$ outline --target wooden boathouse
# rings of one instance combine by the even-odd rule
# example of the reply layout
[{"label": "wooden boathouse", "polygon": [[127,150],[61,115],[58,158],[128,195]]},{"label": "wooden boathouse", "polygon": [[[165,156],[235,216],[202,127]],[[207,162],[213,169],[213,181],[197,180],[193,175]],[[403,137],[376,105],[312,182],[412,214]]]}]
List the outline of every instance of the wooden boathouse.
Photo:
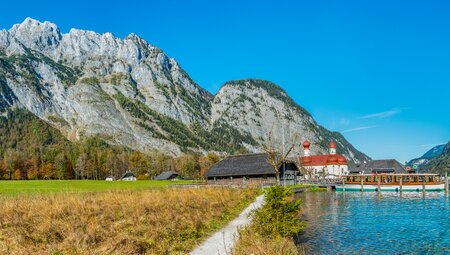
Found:
[{"label": "wooden boathouse", "polygon": [[[268,162],[266,153],[260,153],[258,154],[249,154],[234,156],[230,156],[212,166],[205,175],[208,180],[208,184],[225,185],[271,185],[276,183],[276,176],[273,167]],[[285,183],[289,185],[295,183],[298,175],[300,174],[298,165],[293,161],[286,161],[284,165],[281,165],[279,170],[281,182]]]}]

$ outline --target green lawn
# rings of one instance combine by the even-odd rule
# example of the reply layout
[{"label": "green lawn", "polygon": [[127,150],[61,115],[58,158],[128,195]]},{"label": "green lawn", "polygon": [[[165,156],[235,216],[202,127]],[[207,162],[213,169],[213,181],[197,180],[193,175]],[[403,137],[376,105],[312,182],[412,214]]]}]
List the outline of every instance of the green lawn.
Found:
[{"label": "green lawn", "polygon": [[110,182],[102,180],[98,181],[90,180],[29,180],[25,181],[0,181],[0,195],[34,194],[42,194],[68,192],[95,192],[113,190],[138,189],[158,188],[162,188],[178,184],[191,184],[195,181],[156,181],[152,180],[144,181],[114,181]]}]

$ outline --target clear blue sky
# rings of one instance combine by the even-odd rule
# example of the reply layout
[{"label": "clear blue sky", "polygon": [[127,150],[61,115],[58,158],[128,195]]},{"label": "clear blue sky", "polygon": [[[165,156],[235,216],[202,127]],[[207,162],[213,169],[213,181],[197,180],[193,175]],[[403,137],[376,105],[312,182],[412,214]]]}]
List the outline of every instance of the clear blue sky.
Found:
[{"label": "clear blue sky", "polygon": [[280,85],[301,105],[310,111],[318,122],[331,130],[340,131],[359,149],[374,158],[397,158],[400,162],[419,156],[434,145],[447,142],[450,136],[450,1],[412,0],[298,1],[241,1],[237,0],[217,1],[104,1],[84,0],[66,4],[61,1],[4,1],[0,13],[0,27],[7,28],[22,21],[27,17],[55,22],[64,33],[73,27],[111,33],[122,38],[133,31],[152,44],[162,49],[170,56],[176,58],[196,82],[213,93],[227,80],[253,77],[270,80]]}]

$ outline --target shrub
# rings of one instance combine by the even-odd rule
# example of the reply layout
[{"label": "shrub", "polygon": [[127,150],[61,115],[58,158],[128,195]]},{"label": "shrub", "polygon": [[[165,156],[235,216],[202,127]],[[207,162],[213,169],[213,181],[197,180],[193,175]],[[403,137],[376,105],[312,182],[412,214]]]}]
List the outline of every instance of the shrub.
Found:
[{"label": "shrub", "polygon": [[293,191],[289,188],[280,186],[276,186],[266,190],[266,203],[262,208],[255,212],[252,224],[240,231],[240,238],[233,251],[234,255],[254,254],[255,255],[289,255],[298,254],[297,248],[292,238],[296,234],[303,230],[305,225],[300,219],[300,212],[301,200],[295,200],[293,196]]},{"label": "shrub", "polygon": [[138,180],[149,180],[149,177],[147,175],[143,174],[142,174],[138,176],[137,179]]},{"label": "shrub", "polygon": [[301,199],[294,200],[293,195],[293,191],[288,188],[280,186],[275,186],[266,190],[266,204],[259,210],[255,214],[254,221],[261,235],[267,237],[274,237],[278,236],[285,237],[291,237],[304,229],[304,223],[300,220],[301,204]]}]

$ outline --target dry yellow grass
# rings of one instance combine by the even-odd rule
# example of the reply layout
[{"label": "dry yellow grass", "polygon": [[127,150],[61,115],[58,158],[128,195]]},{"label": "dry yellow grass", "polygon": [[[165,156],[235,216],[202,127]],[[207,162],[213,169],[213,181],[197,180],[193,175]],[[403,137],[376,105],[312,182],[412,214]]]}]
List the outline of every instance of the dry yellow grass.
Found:
[{"label": "dry yellow grass", "polygon": [[278,237],[272,238],[264,238],[258,235],[256,231],[254,230],[254,226],[250,226],[240,231],[240,237],[233,251],[233,255],[296,255],[300,254],[293,240],[289,238]]},{"label": "dry yellow grass", "polygon": [[168,189],[133,191],[115,191],[102,193],[60,194],[40,196],[0,197],[0,254],[185,254],[209,234],[221,227],[240,212],[256,196],[257,191],[253,189]]}]

